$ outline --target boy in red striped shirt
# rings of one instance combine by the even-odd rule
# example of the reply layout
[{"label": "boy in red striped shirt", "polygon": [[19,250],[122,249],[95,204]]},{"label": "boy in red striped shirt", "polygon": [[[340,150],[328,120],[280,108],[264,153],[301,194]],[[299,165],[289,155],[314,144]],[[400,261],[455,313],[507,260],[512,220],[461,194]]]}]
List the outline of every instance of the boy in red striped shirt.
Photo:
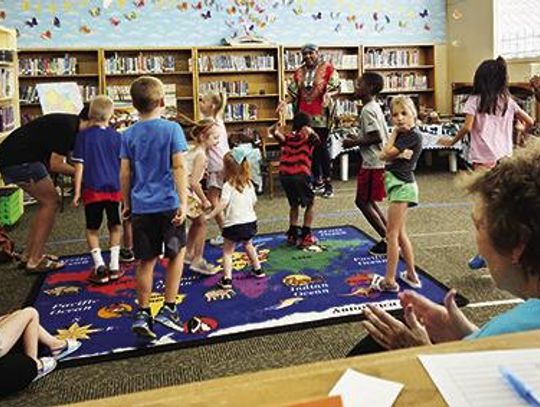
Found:
[{"label": "boy in red striped shirt", "polygon": [[[285,192],[290,206],[289,217],[289,228],[287,232],[287,243],[303,249],[316,244],[316,239],[312,232],[311,227],[314,216],[314,194],[312,188],[312,177],[311,166],[314,147],[320,142],[318,135],[311,127],[311,118],[308,114],[300,112],[293,117],[293,127],[291,132],[285,133],[280,130],[276,124],[270,130],[281,145],[281,153],[279,170],[280,176],[280,181]],[[299,207],[305,208],[303,226],[299,225]]]}]

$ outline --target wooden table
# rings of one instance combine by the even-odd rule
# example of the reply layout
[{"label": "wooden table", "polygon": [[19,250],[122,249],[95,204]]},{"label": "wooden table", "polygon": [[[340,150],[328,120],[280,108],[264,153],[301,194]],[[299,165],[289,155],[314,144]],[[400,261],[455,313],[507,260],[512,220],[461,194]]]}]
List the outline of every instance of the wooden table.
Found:
[{"label": "wooden table", "polygon": [[540,347],[540,330],[476,340],[454,342],[434,346],[420,347],[353,358],[322,362],[240,375],[200,382],[163,388],[81,403],[74,405],[79,407],[88,406],[110,407],[121,406],[266,406],[284,405],[316,399],[326,396],[335,383],[347,368],[353,368],[363,373],[406,384],[394,406],[445,406],[445,403],[417,358],[417,354]]}]

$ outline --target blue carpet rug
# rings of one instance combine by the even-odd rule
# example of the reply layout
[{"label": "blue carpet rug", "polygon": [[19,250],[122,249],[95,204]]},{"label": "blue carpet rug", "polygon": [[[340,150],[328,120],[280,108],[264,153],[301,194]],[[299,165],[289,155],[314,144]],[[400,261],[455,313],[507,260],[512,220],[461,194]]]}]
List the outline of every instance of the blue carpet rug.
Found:
[{"label": "blue carpet rug", "polygon": [[[82,347],[67,360],[66,365],[74,365],[174,348],[273,332],[332,323],[361,318],[362,310],[368,302],[392,311],[399,311],[400,305],[396,294],[376,292],[369,287],[375,275],[383,276],[387,259],[370,256],[367,251],[373,243],[372,239],[355,227],[345,226],[314,230],[324,250],[320,252],[304,251],[286,245],[284,233],[276,233],[257,236],[254,241],[267,274],[266,278],[256,278],[250,274],[246,256],[242,251],[234,254],[234,290],[217,289],[216,283],[221,277],[221,272],[209,277],[191,273],[186,265],[177,300],[177,306],[184,325],[184,332],[176,332],[156,324],[155,328],[158,338],[151,342],[140,341],[130,330],[133,314],[136,309],[135,276],[135,263],[125,267],[126,274],[119,280],[102,286],[93,285],[86,281],[93,264],[90,255],[64,257],[67,265],[63,270],[46,275],[39,283],[33,304],[39,312],[42,324],[48,331],[61,338],[74,338],[82,341]],[[418,270],[423,286],[418,291],[439,304],[449,289],[421,270]],[[151,306],[154,315],[163,303],[165,259],[156,266]],[[221,249],[207,246],[204,256],[221,270]],[[402,289],[410,288],[406,283],[399,281]],[[462,296],[457,299],[462,305],[467,302]],[[398,270],[406,269],[401,260]]]}]

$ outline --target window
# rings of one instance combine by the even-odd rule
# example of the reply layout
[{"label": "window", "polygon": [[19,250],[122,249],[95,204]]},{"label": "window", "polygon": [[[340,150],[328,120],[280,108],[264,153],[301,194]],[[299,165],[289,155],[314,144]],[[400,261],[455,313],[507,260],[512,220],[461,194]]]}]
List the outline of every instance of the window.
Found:
[{"label": "window", "polygon": [[496,44],[496,53],[506,58],[531,58],[540,56],[540,0],[496,0],[494,9],[495,17],[496,36],[495,40]]}]

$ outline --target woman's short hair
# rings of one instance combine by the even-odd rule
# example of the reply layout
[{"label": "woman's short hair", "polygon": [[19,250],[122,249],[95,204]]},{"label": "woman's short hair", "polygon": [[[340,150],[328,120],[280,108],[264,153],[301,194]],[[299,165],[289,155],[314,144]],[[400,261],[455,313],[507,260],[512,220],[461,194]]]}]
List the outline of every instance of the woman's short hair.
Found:
[{"label": "woman's short hair", "polygon": [[532,139],[524,147],[516,149],[512,157],[504,158],[499,161],[495,167],[486,172],[474,173],[465,179],[465,187],[468,192],[479,195],[484,205],[485,222],[488,235],[495,249],[503,255],[509,254],[519,245],[524,243],[525,247],[519,262],[520,266],[527,272],[532,275],[540,276],[540,251],[538,247],[540,240],[540,140]]}]

